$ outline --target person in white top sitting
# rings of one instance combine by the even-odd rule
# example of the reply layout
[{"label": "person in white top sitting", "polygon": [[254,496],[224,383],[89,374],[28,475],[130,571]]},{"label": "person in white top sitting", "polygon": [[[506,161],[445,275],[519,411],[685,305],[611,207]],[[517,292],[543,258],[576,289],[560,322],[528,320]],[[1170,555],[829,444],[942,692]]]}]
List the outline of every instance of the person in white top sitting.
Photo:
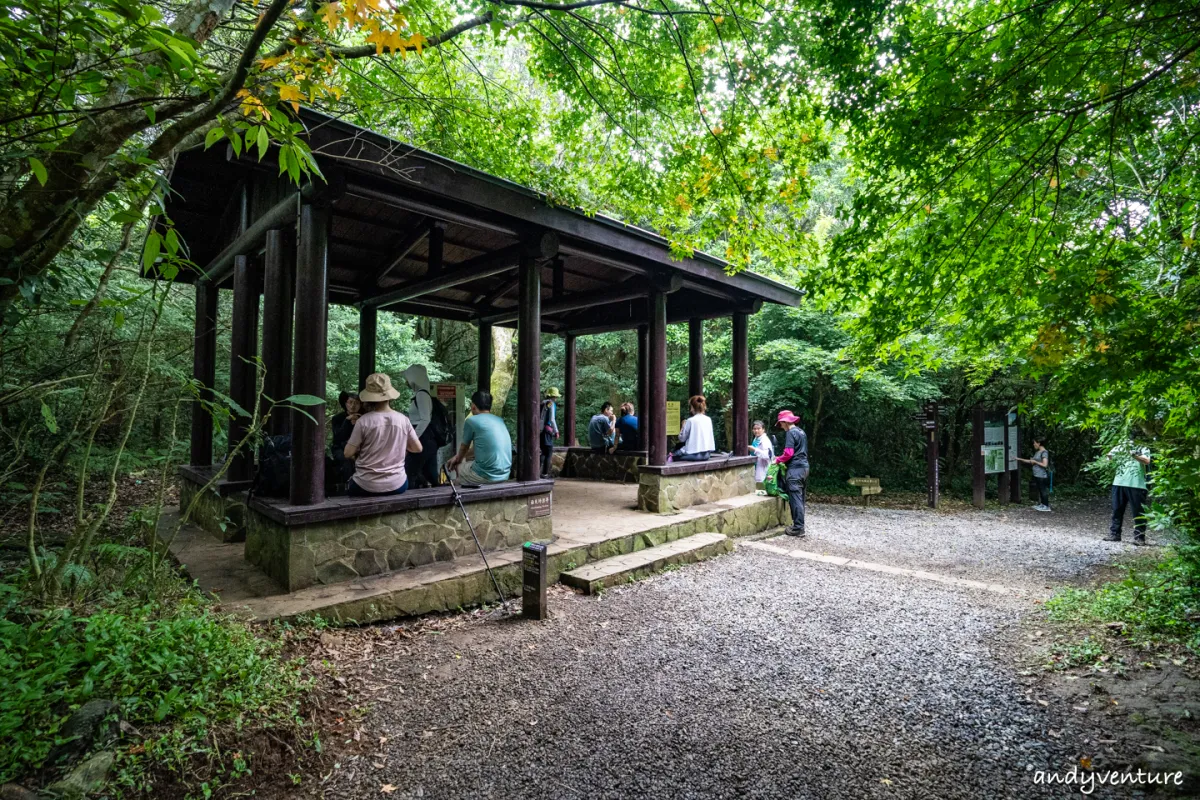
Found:
[{"label": "person in white top sitting", "polygon": [[706,414],[706,398],[702,395],[697,395],[688,399],[691,415],[684,423],[678,437],[678,447],[671,455],[674,461],[706,461],[716,449],[712,421]]}]

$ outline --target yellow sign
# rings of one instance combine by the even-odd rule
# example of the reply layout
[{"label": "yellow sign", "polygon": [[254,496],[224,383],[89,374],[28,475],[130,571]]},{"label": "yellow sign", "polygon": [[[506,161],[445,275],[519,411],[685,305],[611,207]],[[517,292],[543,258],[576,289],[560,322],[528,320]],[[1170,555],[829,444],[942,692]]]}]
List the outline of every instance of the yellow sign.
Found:
[{"label": "yellow sign", "polygon": [[669,436],[678,435],[681,427],[680,418],[680,402],[676,401],[668,401],[665,403],[666,409],[666,434]]}]

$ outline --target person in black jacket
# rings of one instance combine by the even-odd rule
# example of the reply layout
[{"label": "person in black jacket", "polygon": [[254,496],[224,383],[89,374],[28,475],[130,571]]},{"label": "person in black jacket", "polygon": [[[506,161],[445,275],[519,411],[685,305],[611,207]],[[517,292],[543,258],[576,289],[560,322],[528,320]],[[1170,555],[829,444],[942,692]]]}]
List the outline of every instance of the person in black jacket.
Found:
[{"label": "person in black jacket", "polygon": [[809,465],[806,434],[797,424],[800,420],[789,410],[782,410],[777,417],[778,424],[785,432],[782,452],[774,461],[780,464],[787,464],[783,484],[787,493],[789,506],[793,524],[784,531],[788,536],[801,537],[805,536],[805,501],[806,483],[809,472]]},{"label": "person in black jacket", "polygon": [[339,395],[339,403],[343,410],[331,419],[331,453],[334,464],[337,484],[345,484],[354,473],[354,463],[343,456],[345,447],[363,410],[359,395],[343,391]]}]

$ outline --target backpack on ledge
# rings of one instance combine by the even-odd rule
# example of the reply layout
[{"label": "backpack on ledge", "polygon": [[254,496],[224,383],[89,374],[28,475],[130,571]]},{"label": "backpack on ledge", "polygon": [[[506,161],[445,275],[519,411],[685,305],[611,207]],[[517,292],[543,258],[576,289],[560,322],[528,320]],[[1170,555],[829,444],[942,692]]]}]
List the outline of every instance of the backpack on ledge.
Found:
[{"label": "backpack on ledge", "polygon": [[252,493],[270,497],[286,497],[290,490],[290,469],[292,457],[292,438],[290,434],[265,437],[258,450],[258,463],[252,488]]},{"label": "backpack on ledge", "polygon": [[425,392],[431,399],[431,415],[429,427],[437,447],[443,447],[451,442],[453,429],[447,409],[439,399],[425,390],[419,390]]}]

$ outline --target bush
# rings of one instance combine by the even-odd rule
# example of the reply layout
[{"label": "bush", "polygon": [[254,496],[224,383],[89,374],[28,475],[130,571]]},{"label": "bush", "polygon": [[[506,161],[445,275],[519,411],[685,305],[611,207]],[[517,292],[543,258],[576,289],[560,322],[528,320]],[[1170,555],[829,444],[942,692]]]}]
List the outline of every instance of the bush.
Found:
[{"label": "bush", "polygon": [[[279,644],[258,638],[239,620],[214,612],[200,595],[192,590],[168,607],[156,602],[122,602],[120,597],[107,599],[105,605],[81,613],[68,607],[42,611],[28,605],[19,588],[0,583],[0,676],[5,687],[0,699],[0,783],[41,768],[71,710],[95,697],[117,701],[122,717],[147,736],[141,744],[120,753],[121,782],[136,790],[148,789],[149,769],[177,769],[199,746],[206,749],[211,729],[218,726],[293,724],[303,683],[298,663],[282,660]],[[142,753],[150,753],[157,763],[150,764]],[[160,763],[173,757],[180,763]]]},{"label": "bush", "polygon": [[1180,645],[1200,654],[1200,586],[1196,584],[1193,564],[1178,553],[1173,553],[1163,560],[1155,563],[1140,563],[1131,567],[1125,580],[1106,584],[1094,590],[1074,589],[1062,590],[1049,600],[1046,607],[1052,619],[1061,621],[1124,622],[1123,634],[1136,646],[1148,646],[1166,643]]}]

